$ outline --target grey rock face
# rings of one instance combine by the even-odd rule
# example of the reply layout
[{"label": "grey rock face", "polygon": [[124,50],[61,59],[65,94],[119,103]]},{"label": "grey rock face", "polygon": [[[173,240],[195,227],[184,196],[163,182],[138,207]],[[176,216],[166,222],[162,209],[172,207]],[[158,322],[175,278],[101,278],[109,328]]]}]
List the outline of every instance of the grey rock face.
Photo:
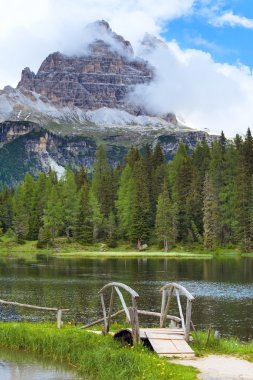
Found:
[{"label": "grey rock face", "polygon": [[32,131],[36,128],[36,124],[31,122],[24,122],[26,121],[21,122],[7,121],[3,123],[0,123],[0,143],[5,144],[11,141]]},{"label": "grey rock face", "polygon": [[18,87],[26,96],[29,96],[29,91],[33,91],[41,95],[43,101],[62,106],[75,106],[87,110],[94,110],[102,107],[117,108],[123,109],[135,114],[140,113],[140,110],[136,108],[128,102],[128,94],[135,85],[140,84],[147,83],[152,79],[154,74],[151,66],[143,60],[134,58],[131,44],[122,37],[114,33],[110,28],[108,23],[101,21],[91,25],[89,32],[102,39],[97,39],[88,45],[86,54],[81,56],[69,56],[56,52],[48,56],[44,61],[40,67],[37,74],[32,73],[29,68],[24,68]]},{"label": "grey rock face", "polygon": [[[12,185],[22,180],[26,172],[29,172],[35,176],[40,172],[47,172],[51,167],[54,171],[57,166],[63,168],[67,166],[74,168],[84,166],[91,171],[94,162],[97,143],[95,139],[87,136],[74,136],[68,135],[64,136],[53,133],[35,123],[27,122],[17,121],[11,122],[0,123],[0,180],[5,183]],[[190,150],[193,150],[197,143],[205,139],[209,144],[215,137],[209,136],[204,132],[194,131],[192,132],[176,132],[166,136],[161,136],[154,141],[153,144],[159,142],[165,155],[168,160],[174,156],[181,141],[186,143]],[[113,166],[121,162],[126,154],[128,149],[122,145],[118,145],[116,141],[104,138],[103,142],[105,144],[110,162]],[[134,145],[135,141],[134,138],[130,140],[130,144]]]}]

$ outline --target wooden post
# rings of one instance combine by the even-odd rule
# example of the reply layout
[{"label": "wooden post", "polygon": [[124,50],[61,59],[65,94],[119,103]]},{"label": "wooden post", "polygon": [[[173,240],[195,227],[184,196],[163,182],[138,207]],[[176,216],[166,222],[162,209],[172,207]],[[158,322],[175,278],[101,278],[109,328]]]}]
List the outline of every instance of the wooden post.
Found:
[{"label": "wooden post", "polygon": [[[130,321],[130,316],[129,311],[127,307],[126,303],[123,296],[121,292],[117,286],[115,286],[115,289],[120,299],[122,305],[125,311],[127,320]],[[127,323],[129,323],[128,321]]]},{"label": "wooden post", "polygon": [[187,299],[186,316],[185,334],[185,339],[188,343],[190,335],[191,320],[191,316],[192,302],[188,299]]},{"label": "wooden post", "polygon": [[166,290],[163,290],[162,293],[162,301],[161,308],[160,323],[160,328],[164,327],[163,326],[163,317],[165,308],[166,298]]},{"label": "wooden post", "polygon": [[107,334],[107,329],[108,331],[107,324],[107,320],[106,311],[104,299],[103,293],[101,293],[101,301],[103,314],[104,320],[104,325],[102,331],[102,332],[104,335]]},{"label": "wooden post", "polygon": [[57,328],[58,328],[60,329],[62,325],[62,311],[63,310],[59,309],[57,311]]},{"label": "wooden post", "polygon": [[132,330],[133,342],[134,344],[139,343],[140,339],[139,334],[139,328],[138,317],[138,313],[137,313],[135,308],[134,307],[130,307],[129,310],[131,320]]},{"label": "wooden post", "polygon": [[182,327],[185,331],[185,323],[184,316],[182,311],[181,300],[180,302],[180,297],[178,289],[174,290],[176,291],[176,295],[177,299],[178,307],[181,320]]},{"label": "wooden post", "polygon": [[132,327],[133,343],[135,344],[140,342],[140,334],[139,327],[138,312],[137,303],[135,298],[133,296],[132,298],[132,305],[134,305],[130,308],[129,309],[130,318]]},{"label": "wooden post", "polygon": [[107,327],[106,333],[110,332],[109,331],[111,321],[112,309],[113,311],[114,297],[115,293],[114,292],[114,287],[112,287],[111,294],[110,302],[109,307],[108,313],[107,324],[106,329]]},{"label": "wooden post", "polygon": [[[172,286],[170,290],[170,292],[167,301],[166,305],[163,311],[161,310],[160,328],[164,328],[165,327],[165,323],[169,309],[170,304],[171,302],[174,290],[174,286]],[[164,289],[163,291],[165,294],[163,294],[162,302],[163,304],[163,301],[165,306],[166,294],[166,290]]]}]

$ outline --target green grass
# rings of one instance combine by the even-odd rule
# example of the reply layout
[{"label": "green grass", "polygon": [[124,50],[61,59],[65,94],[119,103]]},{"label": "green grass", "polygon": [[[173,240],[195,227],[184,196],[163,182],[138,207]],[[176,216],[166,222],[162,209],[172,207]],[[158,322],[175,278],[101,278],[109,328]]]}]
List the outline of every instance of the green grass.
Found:
[{"label": "green grass", "polygon": [[41,254],[52,255],[62,257],[85,257],[89,258],[110,257],[114,258],[121,257],[136,258],[134,257],[157,258],[171,257],[178,258],[211,258],[215,256],[237,257],[246,256],[252,257],[253,253],[243,254],[236,247],[224,247],[218,248],[214,251],[209,251],[198,245],[178,245],[167,253],[155,246],[149,246],[147,250],[143,251],[139,251],[129,244],[119,242],[118,246],[114,248],[108,247],[105,243],[101,243],[86,245],[82,245],[74,241],[70,242],[65,238],[56,238],[54,247],[39,249],[37,247],[37,241],[27,241],[21,245],[16,243],[13,238],[8,237],[5,235],[0,238],[0,256],[4,256],[17,257],[29,259],[36,259],[36,254]]},{"label": "green grass", "polygon": [[222,338],[218,340],[214,339],[214,333],[212,330],[209,339],[207,339],[208,335],[207,332],[197,332],[197,336],[194,332],[193,335],[194,340],[191,345],[196,354],[200,356],[210,354],[220,354],[237,356],[253,362],[253,341],[247,342],[243,342],[238,339],[233,337],[227,338]]},{"label": "green grass", "polygon": [[54,325],[43,323],[39,324],[25,323],[15,323],[0,323],[0,347],[12,350],[21,350],[34,353],[40,356],[68,364],[87,380],[95,379],[98,380],[113,380],[128,379],[135,380],[139,379],[158,380],[192,380],[197,379],[197,370],[189,367],[184,367],[170,363],[165,359],[160,358],[155,354],[140,346],[122,346],[113,340],[111,336],[105,336],[98,335],[81,330],[76,327],[68,325],[59,330]]}]

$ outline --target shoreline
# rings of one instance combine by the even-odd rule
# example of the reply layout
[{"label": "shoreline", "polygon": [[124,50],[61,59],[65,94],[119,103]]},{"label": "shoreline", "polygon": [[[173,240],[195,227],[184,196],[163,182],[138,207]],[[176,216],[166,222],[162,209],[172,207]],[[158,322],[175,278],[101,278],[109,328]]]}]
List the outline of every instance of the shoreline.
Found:
[{"label": "shoreline", "polygon": [[17,350],[29,352],[45,358],[64,363],[72,367],[80,377],[89,380],[122,380],[128,378],[135,380],[140,379],[152,380],[154,379],[161,380],[172,379],[197,380],[197,376],[198,370],[191,367],[185,367],[177,364],[171,363],[163,358],[159,357],[141,345],[129,347],[129,345],[123,346],[117,342],[110,336],[97,335],[67,324],[58,330],[55,325],[47,323],[6,322],[0,324],[0,334],[1,342],[0,347],[10,350]]},{"label": "shoreline", "polygon": [[[79,329],[79,326],[74,326],[67,322],[61,329],[57,329],[55,324],[42,322],[38,323],[24,322],[0,322],[0,335],[1,341],[0,348],[8,350],[16,350],[29,352],[34,354],[59,363],[63,362],[74,369],[78,374],[89,380],[122,380],[129,376],[133,379],[162,380],[168,379],[175,380],[181,378],[185,380],[197,380],[199,372],[191,366],[191,359],[186,363],[186,367],[178,359],[176,365],[173,359],[159,357],[154,353],[141,345],[129,347],[129,345],[123,346],[109,335],[105,336]],[[214,355],[218,358],[227,357],[233,359],[238,358],[253,362],[253,340],[245,343],[235,338],[222,338],[215,340],[214,331],[212,333],[197,331],[197,335],[192,333],[194,340],[191,345],[196,355],[195,361],[208,359],[209,355]],[[116,325],[112,325],[112,331],[116,331]],[[118,330],[121,325],[117,325]]]},{"label": "shoreline", "polygon": [[127,245],[120,245],[115,248],[111,248],[102,243],[100,244],[83,246],[74,242],[67,242],[63,239],[58,239],[55,244],[55,247],[41,248],[37,248],[37,241],[27,241],[23,244],[19,245],[13,241],[0,241],[0,257],[35,259],[38,256],[46,256],[64,258],[148,258],[157,258],[161,259],[165,258],[194,259],[230,258],[237,258],[246,257],[253,258],[253,252],[247,253],[240,252],[237,247],[231,248],[220,247],[212,251],[205,250],[201,247],[177,246],[170,251],[164,252],[153,245],[144,251],[138,251]]}]

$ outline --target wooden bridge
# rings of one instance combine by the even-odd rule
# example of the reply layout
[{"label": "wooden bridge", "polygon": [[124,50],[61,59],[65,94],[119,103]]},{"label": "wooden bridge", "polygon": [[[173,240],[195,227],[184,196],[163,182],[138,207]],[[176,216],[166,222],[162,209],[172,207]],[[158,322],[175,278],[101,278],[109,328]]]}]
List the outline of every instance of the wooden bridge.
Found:
[{"label": "wooden bridge", "polygon": [[[109,332],[112,319],[121,314],[125,313],[127,321],[131,324],[131,328],[121,330],[114,334],[114,337],[122,341],[122,343],[135,344],[143,341],[145,345],[150,347],[160,356],[193,357],[194,353],[188,343],[190,339],[191,315],[193,296],[182,286],[173,282],[167,284],[161,288],[162,297],[161,298],[161,312],[155,312],[138,309],[137,301],[140,296],[131,288],[123,283],[113,282],[104,286],[99,292],[103,314],[103,318],[81,327],[82,328],[87,328],[103,322],[102,334],[108,334]],[[139,315],[158,317],[160,321],[158,328],[139,328]],[[174,296],[176,297],[179,314],[179,316],[175,316],[168,314]],[[115,294],[119,297],[123,308],[113,313],[113,309],[115,301]],[[131,298],[131,306],[127,307],[126,302],[121,291],[128,293]],[[184,315],[180,297],[182,296],[186,297],[186,310]],[[106,309],[106,297],[110,291],[109,305]],[[169,327],[166,327],[166,321],[170,321]]]}]

